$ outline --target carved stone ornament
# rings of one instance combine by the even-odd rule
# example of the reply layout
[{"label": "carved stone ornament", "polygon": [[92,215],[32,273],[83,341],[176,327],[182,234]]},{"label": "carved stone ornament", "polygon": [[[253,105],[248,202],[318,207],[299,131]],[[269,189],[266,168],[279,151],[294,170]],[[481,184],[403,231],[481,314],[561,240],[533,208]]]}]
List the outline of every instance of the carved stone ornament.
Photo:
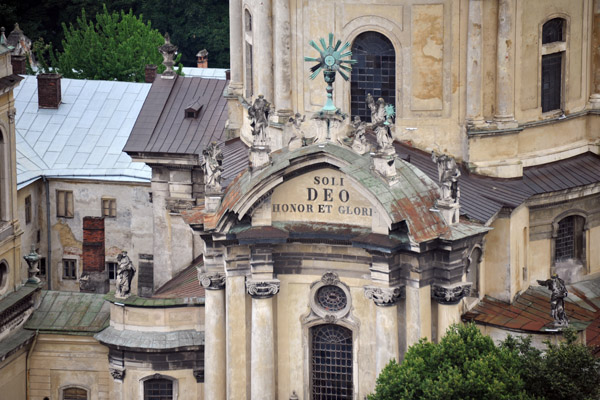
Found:
[{"label": "carved stone ornament", "polygon": [[328,285],[336,285],[340,282],[338,274],[337,274],[333,272],[329,271],[322,276],[321,281],[323,284]]},{"label": "carved stone ornament", "polygon": [[225,274],[215,273],[206,273],[204,274],[199,274],[198,278],[201,285],[207,290],[219,290],[224,289],[226,280]]},{"label": "carved stone ornament", "polygon": [[391,287],[365,286],[364,289],[366,298],[374,301],[377,306],[392,306],[396,304],[399,300],[405,297],[405,287]]},{"label": "carved stone ornament", "polygon": [[193,375],[197,382],[198,383],[204,383],[204,369],[194,369],[193,371]]},{"label": "carved stone ornament", "polygon": [[127,251],[122,251],[117,257],[118,264],[116,282],[115,297],[123,299],[129,297],[131,294],[131,286],[136,270],[131,260],[127,254]]},{"label": "carved stone ornament", "polygon": [[564,298],[568,296],[568,291],[563,280],[555,273],[552,274],[550,279],[544,281],[540,280],[537,280],[538,284],[544,286],[552,292],[551,297],[551,315],[554,319],[554,325],[557,327],[566,327],[570,324],[564,308]]},{"label": "carved stone ornament", "polygon": [[246,279],[246,288],[249,295],[253,298],[258,299],[269,298],[275,295],[279,292],[280,286],[280,282],[278,279],[260,280]]},{"label": "carved stone ornament", "polygon": [[176,74],[173,69],[174,63],[174,59],[177,53],[178,47],[174,45],[170,42],[170,37],[167,32],[164,37],[165,43],[158,48],[163,57],[163,65],[165,65],[166,69],[161,76],[164,79],[174,79]]},{"label": "carved stone ornament", "polygon": [[113,379],[122,381],[124,379],[126,371],[125,369],[111,368],[109,368],[110,374],[112,375]]},{"label": "carved stone ornament", "polygon": [[433,284],[431,288],[431,297],[435,300],[440,304],[450,305],[457,304],[460,300],[469,295],[472,284],[471,282],[461,282],[449,285],[445,285]]},{"label": "carved stone ornament", "polygon": [[336,322],[338,318],[334,315],[332,314],[328,314],[323,318],[325,323],[332,324]]},{"label": "carved stone ornament", "polygon": [[202,166],[204,174],[205,191],[208,193],[219,193],[222,189],[221,185],[223,168],[222,165],[224,157],[222,151],[216,142],[211,142],[203,151],[203,161]]}]

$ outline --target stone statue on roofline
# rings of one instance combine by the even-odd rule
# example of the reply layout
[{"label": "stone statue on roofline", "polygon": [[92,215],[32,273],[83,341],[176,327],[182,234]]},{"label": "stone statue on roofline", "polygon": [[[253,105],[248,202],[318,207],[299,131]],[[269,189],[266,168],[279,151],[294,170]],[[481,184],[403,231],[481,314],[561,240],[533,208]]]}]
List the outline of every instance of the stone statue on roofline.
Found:
[{"label": "stone statue on roofline", "polygon": [[378,145],[378,152],[386,154],[394,154],[395,150],[393,146],[393,136],[391,130],[391,128],[395,114],[393,105],[388,105],[383,98],[379,98],[376,102],[369,92],[367,95],[366,102],[371,112],[371,128],[375,131]]},{"label": "stone statue on roofline", "polygon": [[553,273],[550,279],[544,281],[540,280],[537,280],[538,284],[546,287],[552,292],[551,297],[551,316],[555,319],[554,326],[567,327],[569,323],[564,307],[564,298],[568,296],[568,291],[563,280],[555,273]]},{"label": "stone statue on roofline", "polygon": [[221,191],[221,185],[223,166],[222,168],[223,156],[222,151],[216,142],[211,142],[203,151],[203,161],[202,166],[204,173],[205,191],[211,193],[216,193]]},{"label": "stone statue on roofline", "polygon": [[173,69],[174,63],[174,59],[177,54],[178,47],[170,42],[170,37],[167,31],[164,37],[165,43],[157,48],[163,57],[163,65],[165,65],[166,69],[161,75],[161,79],[175,79],[176,73]]},{"label": "stone statue on roofline", "polygon": [[122,251],[117,257],[118,264],[117,273],[116,286],[115,297],[120,298],[127,298],[131,293],[131,284],[136,271],[126,251]]},{"label": "stone statue on roofline", "polygon": [[252,134],[254,139],[253,144],[256,146],[263,146],[268,144],[267,137],[267,131],[269,117],[271,110],[271,104],[266,100],[262,94],[259,94],[252,105],[248,109],[248,117],[251,121]]},{"label": "stone statue on roofline", "polygon": [[458,185],[458,180],[461,174],[459,169],[455,161],[452,157],[443,154],[441,155],[436,155],[432,150],[431,157],[433,162],[437,163],[438,173],[438,178],[441,185],[442,192],[441,193],[441,201],[452,203],[459,203],[460,191]]},{"label": "stone statue on roofline", "polygon": [[352,148],[356,152],[361,155],[366,153],[370,151],[371,147],[368,143],[365,135],[367,127],[367,123],[361,120],[360,116],[355,116],[351,124],[351,129],[347,133],[345,137],[341,137],[339,140],[341,143]]}]

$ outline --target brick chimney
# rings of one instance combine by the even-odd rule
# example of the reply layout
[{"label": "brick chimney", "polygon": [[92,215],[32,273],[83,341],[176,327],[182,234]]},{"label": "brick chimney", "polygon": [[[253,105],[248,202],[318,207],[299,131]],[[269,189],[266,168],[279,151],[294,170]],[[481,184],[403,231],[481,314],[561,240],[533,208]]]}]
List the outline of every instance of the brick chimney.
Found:
[{"label": "brick chimney", "polygon": [[156,77],[157,71],[157,67],[156,65],[148,64],[145,68],[145,82],[148,83],[153,83]]},{"label": "brick chimney", "polygon": [[208,52],[206,49],[202,49],[196,54],[197,60],[197,67],[200,68],[208,68]]},{"label": "brick chimney", "polygon": [[19,56],[11,55],[11,61],[13,72],[13,74],[17,74],[24,75],[26,74],[26,57],[24,56]]},{"label": "brick chimney", "polygon": [[38,108],[58,109],[61,102],[61,82],[62,76],[59,74],[53,73],[37,74],[38,88]]},{"label": "brick chimney", "polygon": [[97,293],[101,294],[108,293],[110,287],[108,273],[105,266],[105,240],[104,217],[83,217],[83,243],[82,266],[82,272],[80,280],[80,292]]}]

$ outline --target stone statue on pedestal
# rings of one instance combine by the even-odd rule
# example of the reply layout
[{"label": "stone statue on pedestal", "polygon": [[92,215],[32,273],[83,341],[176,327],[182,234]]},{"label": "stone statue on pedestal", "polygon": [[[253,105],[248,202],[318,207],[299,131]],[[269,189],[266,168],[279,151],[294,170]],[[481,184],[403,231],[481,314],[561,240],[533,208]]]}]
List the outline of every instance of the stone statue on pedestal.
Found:
[{"label": "stone statue on pedestal", "polygon": [[204,172],[204,180],[207,192],[221,192],[221,187],[222,173],[223,169],[222,165],[223,159],[223,154],[216,142],[211,142],[203,151],[204,160],[202,164]]},{"label": "stone statue on pedestal", "polygon": [[551,297],[551,315],[555,321],[553,325],[567,327],[569,322],[564,307],[564,298],[568,296],[568,291],[563,281],[556,273],[552,274],[550,279],[544,281],[540,280],[537,280],[538,284],[547,287],[552,292]]},{"label": "stone statue on pedestal", "polygon": [[437,155],[432,151],[431,155],[433,162],[437,162],[438,172],[438,177],[439,181],[442,186],[441,200],[448,202],[458,203],[460,195],[460,191],[458,185],[458,179],[461,174],[459,169],[454,159],[446,155]]},{"label": "stone statue on pedestal", "polygon": [[370,93],[367,96],[366,102],[371,112],[371,119],[372,129],[375,131],[378,145],[378,151],[382,153],[389,154],[395,153],[393,146],[393,137],[390,126],[392,125],[392,121],[395,114],[394,109],[392,105],[387,105],[383,98],[379,98],[376,102]]},{"label": "stone statue on pedestal", "polygon": [[254,145],[263,145],[267,144],[267,139],[266,130],[268,126],[268,121],[271,110],[271,104],[266,100],[262,94],[261,94],[248,109],[248,118],[251,120],[252,134],[254,138]]},{"label": "stone statue on pedestal", "polygon": [[127,298],[131,293],[131,283],[136,272],[132,262],[127,254],[128,252],[124,251],[117,256],[118,265],[117,272],[116,286],[115,297],[120,298]]}]

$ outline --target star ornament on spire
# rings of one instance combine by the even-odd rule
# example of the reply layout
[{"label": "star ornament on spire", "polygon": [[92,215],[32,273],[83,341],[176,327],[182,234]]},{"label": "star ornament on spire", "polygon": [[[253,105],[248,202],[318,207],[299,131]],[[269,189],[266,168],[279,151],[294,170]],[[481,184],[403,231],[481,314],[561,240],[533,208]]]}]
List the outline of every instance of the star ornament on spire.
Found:
[{"label": "star ornament on spire", "polygon": [[351,45],[347,41],[342,47],[342,43],[339,39],[333,46],[334,38],[333,32],[328,37],[329,41],[328,45],[323,37],[319,41],[322,47],[319,47],[315,41],[312,40],[308,43],[319,52],[320,56],[316,58],[314,57],[305,57],[305,61],[310,62],[318,62],[314,66],[310,68],[311,72],[310,79],[313,80],[323,71],[325,81],[327,84],[327,102],[321,111],[335,111],[338,109],[334,106],[332,97],[333,87],[332,85],[335,80],[336,73],[340,74],[344,80],[349,81],[349,76],[343,71],[350,72],[352,69],[350,65],[356,63],[356,60],[348,59],[342,59],[352,55],[352,51],[345,51]]}]

